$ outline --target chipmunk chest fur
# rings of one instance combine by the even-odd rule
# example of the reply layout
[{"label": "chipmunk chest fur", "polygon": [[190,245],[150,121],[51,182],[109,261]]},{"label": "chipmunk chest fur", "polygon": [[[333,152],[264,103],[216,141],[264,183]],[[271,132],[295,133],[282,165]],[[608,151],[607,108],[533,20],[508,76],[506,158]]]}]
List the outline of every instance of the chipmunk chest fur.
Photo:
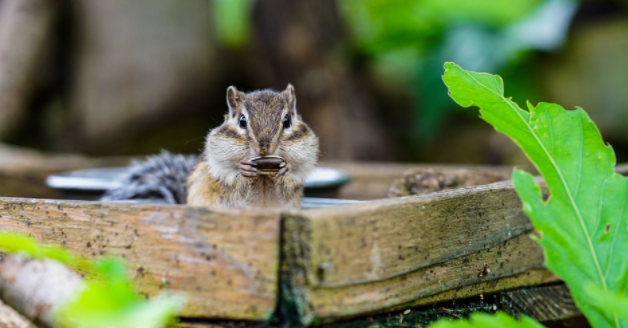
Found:
[{"label": "chipmunk chest fur", "polygon": [[270,177],[261,177],[254,179],[237,176],[230,180],[226,180],[213,176],[208,161],[203,161],[197,164],[188,181],[188,196],[187,201],[188,205],[205,206],[244,207],[295,208],[299,208],[303,193],[303,184],[288,178],[282,177],[274,179]]},{"label": "chipmunk chest fur", "polygon": [[[299,208],[303,194],[303,182],[308,173],[313,169],[318,157],[318,138],[296,112],[296,99],[293,88],[290,84],[284,92],[266,90],[247,93],[243,93],[232,87],[228,88],[227,99],[229,114],[225,116],[225,122],[217,128],[210,131],[207,137],[203,156],[188,178],[187,204],[203,206],[250,207]],[[274,171],[262,170],[253,159],[266,158],[280,159],[283,164]]]}]

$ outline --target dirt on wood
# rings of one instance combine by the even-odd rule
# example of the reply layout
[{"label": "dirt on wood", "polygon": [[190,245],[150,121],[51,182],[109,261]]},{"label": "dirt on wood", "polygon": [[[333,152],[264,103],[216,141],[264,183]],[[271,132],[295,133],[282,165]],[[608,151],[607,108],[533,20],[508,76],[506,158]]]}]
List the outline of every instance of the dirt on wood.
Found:
[{"label": "dirt on wood", "polygon": [[488,184],[501,181],[509,180],[511,177],[511,170],[499,170],[463,169],[447,169],[427,167],[420,167],[418,168],[410,169],[403,172],[402,177],[394,181],[389,190],[388,197],[398,197],[430,193],[440,191]]}]

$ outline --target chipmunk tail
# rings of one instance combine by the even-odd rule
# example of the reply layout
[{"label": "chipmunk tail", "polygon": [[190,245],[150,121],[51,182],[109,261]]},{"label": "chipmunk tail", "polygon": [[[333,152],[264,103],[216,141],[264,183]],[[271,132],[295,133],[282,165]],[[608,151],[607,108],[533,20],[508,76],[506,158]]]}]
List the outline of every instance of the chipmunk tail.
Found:
[{"label": "chipmunk tail", "polygon": [[101,201],[117,201],[147,198],[163,198],[167,203],[174,204],[183,204],[186,200],[186,186],[187,178],[194,166],[198,161],[199,157],[194,155],[189,155],[173,154],[163,149],[160,154],[147,157],[144,161],[133,161],[129,170],[121,180],[122,183],[120,187],[107,190]]}]

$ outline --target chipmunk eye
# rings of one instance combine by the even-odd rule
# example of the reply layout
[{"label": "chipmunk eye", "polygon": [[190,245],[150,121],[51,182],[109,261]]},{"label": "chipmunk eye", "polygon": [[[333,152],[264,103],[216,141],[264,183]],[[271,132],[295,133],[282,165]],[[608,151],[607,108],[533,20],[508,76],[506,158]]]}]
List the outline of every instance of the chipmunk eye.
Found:
[{"label": "chipmunk eye", "polygon": [[285,128],[289,128],[291,125],[291,117],[289,114],[285,116],[283,120],[283,127]]},{"label": "chipmunk eye", "polygon": [[246,119],[244,115],[242,115],[239,120],[239,126],[242,128],[246,128],[247,124],[247,123]]}]

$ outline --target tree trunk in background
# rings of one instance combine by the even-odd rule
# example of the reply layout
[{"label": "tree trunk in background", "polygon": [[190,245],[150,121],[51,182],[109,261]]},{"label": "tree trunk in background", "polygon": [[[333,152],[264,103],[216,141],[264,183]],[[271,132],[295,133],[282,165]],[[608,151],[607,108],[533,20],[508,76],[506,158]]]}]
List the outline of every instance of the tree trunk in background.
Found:
[{"label": "tree trunk in background", "polygon": [[292,83],[295,87],[297,95],[297,106],[300,113],[320,138],[322,159],[358,160],[383,160],[392,158],[391,147],[382,120],[378,119],[382,114],[377,112],[377,106],[370,90],[357,74],[333,52],[347,38],[334,0],[299,1],[289,0],[263,0],[256,3],[253,14],[254,40],[259,57],[255,59],[255,66],[264,73],[259,76],[271,76],[272,80],[267,85],[283,89],[287,83]]},{"label": "tree trunk in background", "polygon": [[42,0],[8,0],[1,2],[0,13],[0,139],[5,139],[19,129],[30,104],[32,93],[42,79],[43,57],[51,44],[47,40],[51,35],[58,12],[58,1]]},{"label": "tree trunk in background", "polygon": [[193,104],[198,108],[208,103],[203,98],[218,75],[219,68],[207,0],[165,0],[161,1],[145,0],[74,0],[72,4],[72,16],[73,50],[71,81],[67,102],[70,111],[62,114],[68,116],[58,121],[65,122],[52,133],[55,137],[55,148],[84,151],[92,153],[114,152],[119,145],[130,142],[133,138],[170,120],[190,113],[188,105]]}]

